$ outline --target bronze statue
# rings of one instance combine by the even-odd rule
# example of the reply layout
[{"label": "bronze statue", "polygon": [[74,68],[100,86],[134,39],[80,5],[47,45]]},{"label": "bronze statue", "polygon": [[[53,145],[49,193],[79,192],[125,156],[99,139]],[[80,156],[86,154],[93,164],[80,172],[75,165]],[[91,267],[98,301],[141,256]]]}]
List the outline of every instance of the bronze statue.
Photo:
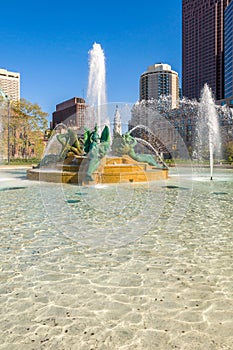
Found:
[{"label": "bronze statue", "polygon": [[63,159],[67,154],[69,152],[73,152],[75,156],[76,155],[80,156],[84,155],[83,144],[82,146],[83,141],[79,139],[77,135],[72,129],[68,128],[66,133],[64,134],[59,134],[56,136],[58,141],[61,143],[62,147],[62,149],[60,153],[60,157]]},{"label": "bronze statue", "polygon": [[134,148],[137,144],[137,140],[133,137],[131,136],[130,132],[126,132],[125,134],[121,135],[119,134],[115,135],[112,146],[112,149],[115,154],[120,156],[127,155],[131,157],[133,159],[139,162],[143,162],[147,163],[152,166],[155,166],[160,168],[164,168],[164,165],[159,164],[151,154],[140,154],[135,152]]},{"label": "bronze statue", "polygon": [[107,153],[110,147],[110,134],[109,127],[105,126],[102,132],[100,138],[97,131],[97,127],[96,125],[94,131],[90,132],[87,128],[85,134],[87,135],[84,134],[84,150],[87,151],[88,149],[88,157],[89,161],[86,176],[87,180],[93,181],[93,176],[92,178],[93,173],[97,170],[100,164],[101,160]]}]

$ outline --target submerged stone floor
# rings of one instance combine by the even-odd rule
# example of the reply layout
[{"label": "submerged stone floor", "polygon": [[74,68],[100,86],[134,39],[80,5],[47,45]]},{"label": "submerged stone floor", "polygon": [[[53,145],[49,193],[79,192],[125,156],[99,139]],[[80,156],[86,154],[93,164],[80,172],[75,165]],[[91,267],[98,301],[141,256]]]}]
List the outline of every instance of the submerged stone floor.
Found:
[{"label": "submerged stone floor", "polygon": [[[233,338],[233,258],[232,219],[233,175],[231,171],[214,184],[200,180],[189,186],[189,180],[176,181],[176,176],[149,188],[134,186],[131,198],[127,189],[111,187],[80,188],[72,185],[62,187],[64,200],[68,208],[56,206],[56,192],[49,186],[43,191],[42,184],[26,180],[26,170],[0,171],[0,210],[1,216],[0,273],[0,349],[9,350],[55,349],[60,350],[89,350],[93,349],[110,350],[152,349],[165,350],[232,350]],[[134,232],[142,232],[124,244],[117,244],[114,240],[102,246],[101,226],[106,233],[116,227],[119,238],[127,234],[128,220],[132,224]],[[174,228],[167,230],[167,223],[180,199],[191,199],[184,211],[178,210],[175,216],[183,215],[179,222],[172,221]],[[85,217],[86,228],[80,226],[79,216]],[[91,241],[97,244],[85,244],[85,236]],[[113,208],[117,198],[123,200]],[[91,197],[95,204],[88,204]],[[71,231],[64,232],[64,226]]]}]

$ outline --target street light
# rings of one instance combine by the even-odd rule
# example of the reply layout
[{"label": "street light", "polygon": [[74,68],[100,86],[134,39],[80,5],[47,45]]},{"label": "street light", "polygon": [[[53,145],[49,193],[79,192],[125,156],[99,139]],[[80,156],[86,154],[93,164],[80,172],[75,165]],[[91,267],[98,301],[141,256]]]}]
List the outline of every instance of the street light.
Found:
[{"label": "street light", "polygon": [[8,137],[7,141],[8,149],[7,162],[9,166],[10,162],[10,100],[8,96],[6,94],[7,102],[7,125],[8,133]]},{"label": "street light", "polygon": [[4,98],[7,102],[7,152],[7,163],[10,164],[10,103],[11,101],[8,95],[6,94],[0,89],[0,96]]},{"label": "street light", "polygon": [[6,94],[0,89],[0,97],[4,97],[2,98],[7,101],[7,149],[8,147],[7,154],[7,163],[10,164],[10,105],[11,101],[10,97]]}]

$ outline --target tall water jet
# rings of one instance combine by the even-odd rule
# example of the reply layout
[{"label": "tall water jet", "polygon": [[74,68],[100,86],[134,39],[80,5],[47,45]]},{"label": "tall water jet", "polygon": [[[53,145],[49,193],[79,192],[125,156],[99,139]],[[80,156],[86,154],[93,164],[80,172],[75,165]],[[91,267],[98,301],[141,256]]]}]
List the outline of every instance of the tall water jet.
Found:
[{"label": "tall water jet", "polygon": [[213,180],[214,155],[220,155],[221,151],[220,133],[219,126],[219,121],[218,114],[216,108],[214,99],[211,90],[207,84],[205,84],[201,94],[198,119],[197,122],[197,127],[198,149],[199,159],[207,157],[209,152],[210,172],[210,179]]},{"label": "tall water jet", "polygon": [[106,117],[106,104],[107,100],[106,95],[106,77],[105,60],[105,56],[100,44],[94,43],[92,48],[89,52],[89,73],[88,82],[87,97],[87,101],[90,110],[89,117],[98,127],[100,129],[101,124],[105,123]]}]

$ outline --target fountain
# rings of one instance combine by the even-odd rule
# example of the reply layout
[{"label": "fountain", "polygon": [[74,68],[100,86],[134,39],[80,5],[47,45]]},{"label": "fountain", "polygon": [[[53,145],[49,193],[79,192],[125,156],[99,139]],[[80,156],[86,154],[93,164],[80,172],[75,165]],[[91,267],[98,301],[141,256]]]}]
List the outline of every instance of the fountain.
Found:
[{"label": "fountain", "polygon": [[[119,107],[115,123],[115,137],[109,149],[109,127],[103,128],[100,135],[99,126],[86,132],[84,140],[79,139],[73,131],[62,124],[56,127],[46,149],[40,168],[32,169],[42,182],[25,180],[26,169],[0,169],[1,213],[1,242],[0,246],[2,311],[0,317],[1,349],[78,349],[177,349],[196,349],[231,350],[233,342],[232,330],[233,326],[232,308],[233,302],[232,218],[233,176],[231,169],[216,169],[215,181],[193,181],[192,166],[187,167],[188,152],[182,139],[168,120],[150,109],[141,108],[130,132],[122,131],[128,120],[128,107],[124,106],[126,113],[122,115],[123,108]],[[161,139],[172,156],[178,151],[186,161],[185,166],[180,169],[177,165],[169,170],[169,178],[164,181],[154,181],[134,184],[123,176],[135,167],[140,168],[142,164],[131,158],[138,155],[140,141],[150,148],[149,144],[133,136],[139,128],[146,129],[150,138],[151,134]],[[97,159],[101,163],[97,170],[87,175],[98,178],[99,174],[104,174],[95,186],[78,186],[79,176],[87,174],[85,167],[91,164],[95,168]],[[119,185],[102,185],[105,175],[116,179],[118,172],[126,183]],[[197,103],[191,102],[186,111],[185,117],[192,113],[196,117]],[[156,172],[151,165],[143,163],[152,170],[143,173],[152,174]],[[99,151],[107,151],[107,155],[99,159]],[[108,104],[108,115],[113,115],[112,105]],[[62,180],[76,183],[69,185],[63,184]]]},{"label": "fountain", "polygon": [[[89,52],[89,75],[88,79],[87,100],[87,104],[89,105],[88,112],[88,120],[92,121],[91,126],[97,124],[99,132],[101,125],[105,124],[107,119],[106,112],[106,104],[107,100],[106,93],[106,77],[105,60],[105,56],[100,44],[94,43],[92,48]],[[97,106],[97,111],[95,111],[95,106]]]},{"label": "fountain", "polygon": [[160,161],[155,153],[154,155],[147,153],[145,146],[141,152],[135,151],[135,147],[141,140],[132,137],[129,131],[121,135],[116,133],[110,146],[110,129],[106,124],[99,136],[97,125],[93,130],[86,129],[83,138],[78,138],[76,134],[71,128],[67,128],[62,125],[58,125],[55,130],[50,140],[40,164],[27,172],[28,179],[52,182],[88,184],[128,182],[143,182],[166,179],[168,175],[168,169],[164,162]]},{"label": "fountain", "polygon": [[[113,183],[126,182],[144,182],[165,179],[168,177],[168,169],[165,163],[159,157],[154,147],[150,147],[150,152],[148,150],[149,143],[145,141],[146,147],[142,145],[142,140],[136,139],[130,135],[131,131],[121,134],[120,115],[118,109],[115,114],[112,145],[111,144],[111,137],[110,122],[107,118],[106,87],[105,80],[105,59],[103,50],[99,44],[94,43],[93,47],[89,52],[89,73],[87,97],[88,104],[86,110],[88,127],[85,131],[83,137],[78,137],[74,130],[64,127],[64,125],[57,125],[49,142],[42,160],[37,167],[28,171],[27,175],[28,179],[52,182],[60,182],[86,184]],[[133,150],[137,143],[137,151]],[[54,145],[59,145],[55,151]],[[151,150],[155,152],[152,156]],[[141,141],[141,149],[139,146]]]},{"label": "fountain", "polygon": [[[193,181],[187,168],[188,177],[177,173],[172,167],[167,181],[147,183],[104,186],[78,186],[29,181],[25,179],[25,169],[1,169],[0,175],[1,241],[0,253],[1,265],[1,295],[3,311],[0,315],[1,349],[8,349],[92,349],[167,349],[231,350],[233,341],[232,332],[233,325],[232,308],[233,303],[232,282],[233,267],[232,248],[233,172],[228,169],[216,169],[215,174],[216,181]],[[166,230],[170,218],[172,233]],[[58,143],[54,137],[54,146]],[[194,188],[187,187],[193,183]]]},{"label": "fountain", "polygon": [[[166,167],[166,165],[164,161],[156,148],[151,145],[148,141],[138,137],[135,137],[136,140],[143,143],[144,144],[150,149],[152,150],[161,164],[165,167]],[[128,132],[131,134],[136,130],[139,129],[143,129],[149,132],[151,132],[151,131],[147,126],[143,125],[138,125],[134,127]]]},{"label": "fountain", "polygon": [[201,97],[198,116],[197,125],[197,153],[199,161],[206,157],[209,152],[210,174],[210,180],[213,180],[214,154],[218,155],[221,153],[220,149],[221,147],[219,125],[218,116],[213,96],[210,88],[206,83],[201,93]]}]

